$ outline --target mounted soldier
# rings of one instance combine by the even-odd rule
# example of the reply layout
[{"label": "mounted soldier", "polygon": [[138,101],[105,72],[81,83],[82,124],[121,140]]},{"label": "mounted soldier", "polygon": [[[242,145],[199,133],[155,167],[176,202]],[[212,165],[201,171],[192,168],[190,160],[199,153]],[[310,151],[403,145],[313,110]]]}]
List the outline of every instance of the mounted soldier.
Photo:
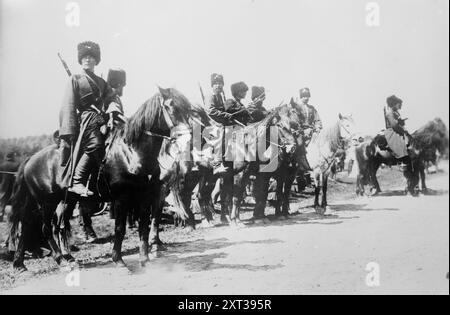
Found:
[{"label": "mounted soldier", "polygon": [[[246,125],[251,120],[246,108],[242,105],[241,100],[245,98],[249,87],[243,82],[239,82],[232,85],[231,88],[233,99],[229,99],[225,101],[225,98],[223,90],[224,82],[222,75],[215,73],[211,75],[211,83],[213,94],[207,98],[207,105],[209,109],[209,116],[218,123],[224,126]],[[214,174],[225,174],[230,169],[222,163],[216,163],[214,170]],[[223,132],[221,137],[219,137],[221,142],[216,145],[222,145],[223,137]],[[223,156],[218,157],[223,160]]]},{"label": "mounted soldier", "polygon": [[311,170],[310,166],[306,158],[307,148],[312,139],[315,135],[319,134],[323,127],[322,122],[318,113],[314,106],[310,105],[309,102],[311,95],[310,89],[306,87],[300,90],[300,101],[299,103],[291,101],[291,105],[298,113],[302,120],[302,124],[300,128],[302,132],[302,138],[298,150],[299,175],[297,179],[299,186],[299,190],[302,191],[304,187],[304,177],[305,173]]},{"label": "mounted soldier", "polygon": [[[106,123],[105,114],[109,104],[108,97],[114,94],[108,84],[94,73],[94,68],[101,61],[100,46],[93,42],[87,41],[78,44],[78,61],[82,68],[82,73],[71,76],[67,85],[60,113],[60,127],[59,134],[62,140],[62,144],[65,149],[66,154],[62,156],[62,164],[67,165],[67,148],[71,146],[73,150],[70,163],[72,167],[76,165],[72,178],[72,184],[68,183],[69,191],[82,196],[89,196],[94,194],[86,187],[90,175],[97,171],[104,155],[104,135],[101,131],[101,127]],[[67,180],[71,176],[65,176]]]},{"label": "mounted soldier", "polygon": [[268,111],[266,109],[263,105],[263,103],[266,97],[265,96],[265,88],[263,87],[253,86],[251,90],[252,92],[252,96],[251,94],[252,103],[248,106],[251,117],[251,122],[254,123],[258,122],[264,119],[268,115]]},{"label": "mounted soldier", "polygon": [[384,134],[389,148],[392,152],[395,158],[407,164],[409,163],[408,158],[407,139],[409,138],[409,134],[405,128],[405,123],[406,119],[402,119],[399,111],[402,107],[403,101],[399,98],[393,95],[386,99],[387,104],[384,108],[384,112],[386,127]]},{"label": "mounted soldier", "polygon": [[123,90],[126,85],[126,72],[122,69],[117,68],[108,70],[107,83],[111,88],[111,94],[107,97],[110,102],[106,112],[109,116],[109,118],[107,126],[109,129],[113,129],[115,125],[124,123],[125,121],[123,106],[121,99],[123,95]]},{"label": "mounted soldier", "polygon": [[[109,69],[107,77],[107,83],[110,88],[109,94],[107,97],[108,101],[110,102],[106,111],[107,117],[107,124],[101,127],[102,133],[106,135],[112,131],[118,125],[124,124],[126,119],[124,116],[123,104],[120,98],[123,94],[123,89],[126,84],[126,72],[122,69],[116,68],[118,69]],[[96,242],[97,236],[92,225],[92,218],[93,213],[99,212],[104,205],[94,200],[84,198],[79,201],[79,223],[83,230],[85,235],[86,243]],[[106,139],[106,152],[110,145],[110,140]]]}]

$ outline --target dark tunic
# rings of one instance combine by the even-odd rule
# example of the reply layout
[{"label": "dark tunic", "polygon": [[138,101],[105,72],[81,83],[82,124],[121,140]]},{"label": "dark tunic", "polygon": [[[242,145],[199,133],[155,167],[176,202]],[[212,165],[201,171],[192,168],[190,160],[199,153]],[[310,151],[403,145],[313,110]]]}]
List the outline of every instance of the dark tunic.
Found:
[{"label": "dark tunic", "polygon": [[240,122],[242,124],[247,125],[251,120],[252,119],[249,113],[241,102],[235,99],[228,99],[225,104],[225,111],[230,114],[232,114],[240,111],[243,110],[243,111],[233,116],[232,126],[233,125],[237,125],[236,121]]},{"label": "dark tunic", "polygon": [[252,120],[251,118],[251,123],[255,123],[261,121],[265,118],[266,118],[269,112],[263,107],[261,102],[256,103],[258,104],[254,104],[248,107]]},{"label": "dark tunic", "polygon": [[108,96],[113,94],[108,84],[101,78],[89,71],[84,70],[81,74],[71,76],[66,89],[60,113],[60,128],[59,133],[61,138],[67,138],[68,136],[75,137],[81,132],[81,149],[87,153],[91,153],[104,147],[104,140],[99,128],[105,123],[105,121],[102,114],[106,109],[110,101]]},{"label": "dark tunic", "polygon": [[232,117],[230,113],[228,113],[225,109],[225,103],[223,99],[222,95],[210,95],[206,100],[206,106],[208,107],[209,111],[209,116],[217,122],[223,125],[233,125]]}]

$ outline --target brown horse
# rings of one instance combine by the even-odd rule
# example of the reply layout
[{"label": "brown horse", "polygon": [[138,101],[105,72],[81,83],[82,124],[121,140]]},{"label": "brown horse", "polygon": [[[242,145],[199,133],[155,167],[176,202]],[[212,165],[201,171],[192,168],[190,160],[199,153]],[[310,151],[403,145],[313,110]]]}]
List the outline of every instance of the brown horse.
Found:
[{"label": "brown horse", "polygon": [[[125,266],[122,256],[122,243],[125,235],[128,210],[132,205],[137,208],[139,218],[140,254],[140,261],[143,266],[148,260],[149,246],[157,243],[156,219],[154,213],[158,211],[161,202],[159,192],[162,184],[159,178],[160,171],[158,159],[163,139],[173,136],[170,131],[187,125],[187,119],[192,109],[190,102],[177,90],[160,88],[159,92],[143,104],[139,109],[122,127],[118,127],[110,136],[111,143],[101,167],[99,184],[105,184],[103,188],[99,185],[103,201],[111,201],[115,219],[115,232],[112,256],[113,261],[120,266]],[[25,240],[34,237],[30,229],[30,222],[33,214],[38,208],[42,218],[43,232],[55,259],[59,264],[62,260],[73,261],[68,244],[68,238],[70,231],[70,218],[75,204],[80,197],[68,193],[62,179],[63,170],[60,166],[60,152],[55,144],[36,153],[20,168],[17,181],[15,185],[12,204],[13,219],[11,233],[11,238],[17,245],[13,263],[14,267],[25,270],[24,261]],[[171,139],[176,142],[180,140],[176,136]],[[149,245],[150,223],[152,225]]]},{"label": "brown horse", "polygon": [[[410,164],[404,169],[404,175],[407,180],[407,186],[405,192],[409,192],[413,195],[416,195],[416,188],[421,178],[421,187],[423,192],[426,193],[427,189],[425,177],[425,164],[429,155],[437,151],[444,152],[448,149],[449,137],[447,128],[439,117],[428,123],[424,126],[416,131],[411,135],[409,152]],[[399,163],[390,152],[384,135],[379,134],[373,140],[364,142],[356,148],[356,166],[358,169],[356,188],[357,195],[365,195],[365,185],[371,185],[371,195],[375,195],[381,192],[380,186],[376,176],[378,170],[381,164],[391,165],[395,165]]]}]

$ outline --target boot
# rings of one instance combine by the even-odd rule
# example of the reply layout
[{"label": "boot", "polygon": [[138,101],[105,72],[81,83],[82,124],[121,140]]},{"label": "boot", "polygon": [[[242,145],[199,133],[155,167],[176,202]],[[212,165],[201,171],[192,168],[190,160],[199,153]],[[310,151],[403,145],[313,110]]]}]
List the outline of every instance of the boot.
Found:
[{"label": "boot", "polygon": [[88,179],[92,166],[92,161],[90,156],[86,154],[83,154],[78,163],[75,170],[73,177],[73,186],[69,190],[69,191],[84,197],[91,196],[94,194],[86,187]]}]

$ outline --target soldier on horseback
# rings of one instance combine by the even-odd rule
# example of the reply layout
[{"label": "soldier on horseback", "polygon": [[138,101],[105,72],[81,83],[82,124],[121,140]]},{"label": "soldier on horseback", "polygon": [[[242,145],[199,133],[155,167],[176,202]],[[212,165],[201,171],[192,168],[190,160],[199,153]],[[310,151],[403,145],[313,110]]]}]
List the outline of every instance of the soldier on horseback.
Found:
[{"label": "soldier on horseback", "polygon": [[[102,126],[101,129],[108,129],[103,133],[105,134],[112,131],[115,127],[117,125],[125,123],[125,119],[124,115],[123,106],[120,98],[123,94],[123,89],[126,84],[126,72],[121,69],[111,69],[108,71],[107,82],[111,89],[107,99],[111,101],[106,111],[108,118],[107,124]],[[91,218],[94,213],[102,210],[101,208],[104,204],[88,199],[84,198],[79,201],[79,223],[83,230],[85,235],[86,242],[91,243],[96,241],[97,237],[92,225],[92,220]],[[110,144],[110,140],[106,140],[106,152]]]},{"label": "soldier on horseback", "polygon": [[401,161],[402,163],[407,164],[409,163],[409,157],[407,145],[407,141],[410,137],[409,134],[405,128],[405,120],[407,119],[402,119],[399,111],[402,107],[403,101],[399,98],[394,95],[387,98],[387,107],[384,108],[384,112],[386,125],[386,129],[384,133],[389,148],[392,152],[395,158]]},{"label": "soldier on horseback", "polygon": [[[101,61],[100,49],[99,45],[93,42],[88,41],[78,44],[78,61],[82,68],[82,73],[71,76],[66,91],[63,101],[60,113],[60,127],[59,134],[66,146],[72,146],[75,150],[72,155],[72,163],[76,166],[73,173],[73,183],[68,190],[82,196],[94,195],[92,191],[88,190],[87,185],[89,176],[97,170],[103,158],[104,152],[104,135],[101,131],[101,127],[106,123],[104,115],[106,109],[109,104],[108,96],[114,94],[108,84],[94,73],[94,68]],[[66,164],[68,157],[62,157],[62,164]]]},{"label": "soldier on horseback", "polygon": [[[207,99],[207,105],[209,108],[209,116],[215,121],[224,126],[246,125],[250,120],[251,118],[245,107],[240,101],[245,98],[249,87],[243,82],[234,83],[231,87],[233,98],[225,101],[225,97],[223,91],[224,81],[222,75],[215,73],[211,75],[211,85],[214,93]],[[214,167],[214,174],[223,174],[228,172],[228,168],[222,162]],[[223,137],[220,137],[220,144],[221,146]]]},{"label": "soldier on horseback", "polygon": [[268,115],[268,111],[266,109],[263,105],[263,103],[265,99],[265,88],[263,87],[253,86],[252,89],[252,94],[251,96],[252,102],[249,106],[249,111],[251,115],[251,122],[253,123],[258,122],[262,120]]},{"label": "soldier on horseback", "polygon": [[[303,135],[298,150],[299,176],[297,180],[302,183],[304,180],[303,178],[305,173],[311,170],[310,166],[306,158],[306,149],[314,135],[318,134],[323,128],[322,122],[318,113],[314,106],[309,104],[309,100],[311,96],[310,89],[306,87],[300,90],[300,103],[292,102],[292,105],[302,119],[302,124],[300,127]],[[300,182],[299,186],[301,186]]]}]

